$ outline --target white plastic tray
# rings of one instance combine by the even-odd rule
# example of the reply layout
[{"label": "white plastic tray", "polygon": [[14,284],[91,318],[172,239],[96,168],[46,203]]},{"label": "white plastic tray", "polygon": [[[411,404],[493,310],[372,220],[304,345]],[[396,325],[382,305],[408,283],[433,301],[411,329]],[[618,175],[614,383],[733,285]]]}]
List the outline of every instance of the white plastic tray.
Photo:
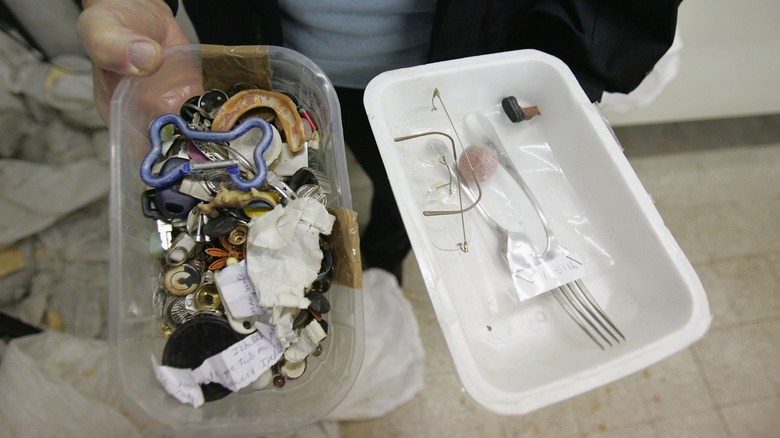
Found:
[{"label": "white plastic tray", "polygon": [[[622,152],[609,126],[584,94],[570,70],[558,59],[532,49],[456,60],[387,72],[372,80],[366,91],[365,104],[387,171],[437,317],[465,389],[479,403],[494,412],[511,415],[526,413],[606,384],[644,368],[692,344],[707,332],[711,319],[708,303],[699,279],[667,228]],[[615,263],[589,272],[583,279],[599,303],[627,337],[626,341],[603,352],[583,334],[549,292],[524,302],[513,296],[507,268],[503,264],[490,228],[471,218],[469,252],[442,251],[429,232],[423,212],[427,190],[420,172],[426,172],[410,149],[428,140],[397,142],[393,138],[428,131],[453,131],[443,111],[431,111],[433,89],[438,89],[457,128],[467,113],[482,112],[492,121],[512,157],[512,149],[539,142],[550,147],[595,232],[597,242]],[[500,111],[501,99],[514,94],[522,106],[537,105],[542,115],[515,125]]]}]

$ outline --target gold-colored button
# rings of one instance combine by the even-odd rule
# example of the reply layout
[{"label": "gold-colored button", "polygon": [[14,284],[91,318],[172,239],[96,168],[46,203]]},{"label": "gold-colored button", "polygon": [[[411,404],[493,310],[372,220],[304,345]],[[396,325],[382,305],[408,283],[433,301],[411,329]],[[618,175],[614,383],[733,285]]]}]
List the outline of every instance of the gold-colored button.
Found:
[{"label": "gold-colored button", "polygon": [[229,242],[233,245],[239,246],[244,244],[246,242],[248,231],[248,227],[243,224],[237,226],[234,230],[230,232],[228,239]]},{"label": "gold-colored button", "polygon": [[194,293],[194,304],[197,309],[205,309],[216,310],[222,305],[221,298],[215,285],[213,284],[204,284]]}]

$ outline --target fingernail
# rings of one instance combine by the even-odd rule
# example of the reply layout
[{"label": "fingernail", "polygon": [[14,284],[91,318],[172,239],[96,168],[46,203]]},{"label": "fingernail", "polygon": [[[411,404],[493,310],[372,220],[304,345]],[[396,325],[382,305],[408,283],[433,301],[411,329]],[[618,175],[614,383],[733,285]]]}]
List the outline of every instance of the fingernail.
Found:
[{"label": "fingernail", "polygon": [[149,70],[154,64],[156,52],[154,47],[151,43],[145,42],[138,42],[131,45],[129,51],[129,60],[132,65],[142,72]]}]

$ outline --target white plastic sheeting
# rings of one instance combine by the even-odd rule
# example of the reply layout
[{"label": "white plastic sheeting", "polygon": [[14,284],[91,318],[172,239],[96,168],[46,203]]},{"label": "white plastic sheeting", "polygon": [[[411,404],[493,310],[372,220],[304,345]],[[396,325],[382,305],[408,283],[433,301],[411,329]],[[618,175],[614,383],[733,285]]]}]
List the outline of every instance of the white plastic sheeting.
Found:
[{"label": "white plastic sheeting", "polygon": [[110,179],[108,164],[108,133],[94,109],[89,59],[73,56],[62,56],[45,63],[41,55],[31,50],[10,34],[0,33],[0,128],[4,134],[0,139],[0,247],[4,262],[0,274],[0,309],[34,326],[40,326],[47,312],[70,333],[88,337],[99,337],[105,335],[108,242],[107,197]]},{"label": "white plastic sheeting", "polygon": [[[120,386],[111,376],[111,351],[107,342],[52,331],[13,340],[7,347],[0,368],[0,429],[5,429],[15,436],[74,436],[157,437],[149,427],[122,409],[119,396]],[[366,336],[364,364],[352,389],[345,399],[326,420],[284,436],[314,438],[334,438],[339,436],[338,420],[361,420],[382,416],[409,400],[423,388],[424,356],[417,323],[411,306],[392,275],[382,270],[370,269],[363,276]]]}]

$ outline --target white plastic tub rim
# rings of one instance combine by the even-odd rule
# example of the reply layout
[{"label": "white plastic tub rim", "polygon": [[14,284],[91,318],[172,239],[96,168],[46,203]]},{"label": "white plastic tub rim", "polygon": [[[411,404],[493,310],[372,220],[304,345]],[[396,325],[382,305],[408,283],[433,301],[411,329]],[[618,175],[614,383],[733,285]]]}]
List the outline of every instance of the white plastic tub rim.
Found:
[{"label": "white plastic tub rim", "polygon": [[[689,346],[707,332],[711,318],[706,296],[697,275],[662,220],[598,109],[589,101],[569,69],[559,59],[532,49],[460,59],[387,72],[370,81],[365,97],[366,109],[432,303],[464,388],[480,405],[499,414],[520,415],[577,395],[632,374]],[[408,144],[394,142],[393,138],[419,132],[442,130],[453,133],[445,117],[430,110],[432,90],[439,89],[456,126],[469,112],[478,111],[489,117],[508,149],[539,140],[549,144],[615,265],[582,278],[598,302],[626,336],[626,342],[602,352],[575,325],[549,293],[520,303],[502,298],[489,276],[501,270],[494,258],[471,256],[491,251],[477,249],[466,254],[445,253],[432,244],[420,210],[426,190],[415,185],[417,168],[407,157]],[[538,105],[542,115],[514,126],[499,110],[502,97],[514,94],[522,106]],[[488,228],[475,225],[474,235],[490,232]]]}]

